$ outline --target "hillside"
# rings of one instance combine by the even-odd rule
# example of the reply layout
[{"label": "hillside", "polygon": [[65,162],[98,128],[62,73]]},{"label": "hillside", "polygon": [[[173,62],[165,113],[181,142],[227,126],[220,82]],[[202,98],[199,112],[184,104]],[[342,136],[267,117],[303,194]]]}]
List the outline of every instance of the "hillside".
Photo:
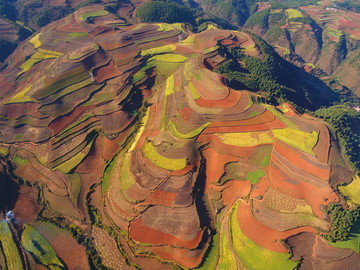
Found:
[{"label": "hillside", "polygon": [[[283,54],[285,58],[289,58],[289,50],[297,54],[300,58],[305,68],[309,70],[314,69],[321,69],[325,74],[332,75],[339,82],[352,90],[355,94],[359,95],[360,91],[360,84],[356,77],[360,74],[359,67],[359,45],[360,35],[359,30],[360,26],[359,19],[359,14],[352,1],[332,1],[324,0],[319,2],[301,1],[297,3],[290,1],[271,2],[267,9],[254,13],[245,23],[244,28],[249,30],[261,36],[268,42],[274,46],[278,47]],[[354,8],[347,6],[354,5]]]},{"label": "hillside", "polygon": [[331,105],[342,98],[318,78],[287,62],[262,40],[248,32],[219,29],[210,23],[204,31],[192,32],[188,24],[146,23],[132,24],[105,9],[105,5],[89,5],[44,27],[20,45],[8,59],[8,65],[0,75],[0,155],[1,163],[0,198],[11,197],[0,205],[4,220],[0,221],[0,268],[15,269],[164,269],[285,269],[304,268],[315,265],[321,269],[348,269],[360,263],[358,222],[359,181],[345,159],[332,128],[320,119],[299,112],[295,109],[314,111],[326,119],[332,113],[320,107]]}]

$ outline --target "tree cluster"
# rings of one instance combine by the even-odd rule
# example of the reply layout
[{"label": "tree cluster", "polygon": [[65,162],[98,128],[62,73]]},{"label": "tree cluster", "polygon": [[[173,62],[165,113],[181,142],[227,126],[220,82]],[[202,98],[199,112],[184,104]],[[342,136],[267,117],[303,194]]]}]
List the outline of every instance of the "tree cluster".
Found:
[{"label": "tree cluster", "polygon": [[320,110],[315,111],[315,116],[322,118],[331,124],[339,138],[339,142],[344,151],[345,155],[355,171],[360,172],[360,153],[359,149],[360,143],[360,133],[358,127],[360,123],[360,113],[351,108],[347,108],[343,106],[331,106],[331,107],[319,109]]},{"label": "tree cluster", "polygon": [[139,17],[142,22],[155,22],[176,23],[188,23],[195,26],[195,17],[196,10],[187,7],[173,2],[153,1],[145,3],[137,9],[136,16]]},{"label": "tree cluster", "polygon": [[324,234],[323,237],[328,240],[332,242],[342,241],[347,240],[351,231],[355,224],[358,220],[360,216],[360,209],[345,209],[341,206],[337,204],[330,204],[327,213],[329,215],[331,224],[331,230],[329,234]]}]

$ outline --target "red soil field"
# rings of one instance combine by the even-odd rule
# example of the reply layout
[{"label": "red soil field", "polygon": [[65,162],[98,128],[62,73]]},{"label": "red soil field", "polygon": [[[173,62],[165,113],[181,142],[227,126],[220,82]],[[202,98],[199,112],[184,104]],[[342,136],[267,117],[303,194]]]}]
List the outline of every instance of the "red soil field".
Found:
[{"label": "red soil field", "polygon": [[130,236],[133,240],[138,241],[144,243],[149,243],[155,245],[167,245],[184,248],[193,249],[197,247],[202,238],[204,231],[200,230],[192,240],[188,241],[179,238],[174,236],[154,229],[144,225],[141,218],[134,220],[130,225],[129,230]]},{"label": "red soil field", "polygon": [[212,148],[208,148],[204,150],[203,149],[202,154],[206,161],[206,181],[205,192],[209,192],[210,184],[215,183],[219,180],[222,175],[224,171],[224,167],[226,163],[237,160],[236,157],[231,156],[223,154],[221,154],[214,149]]},{"label": "red soil field", "polygon": [[39,212],[42,208],[42,206],[38,204],[37,200],[38,198],[38,191],[29,187],[22,185],[20,188],[19,193],[19,197],[12,211],[17,219],[18,220],[22,223],[28,222],[27,223],[33,222],[36,219]]},{"label": "red soil field", "polygon": [[200,98],[196,100],[195,101],[198,106],[210,108],[219,108],[224,109],[234,107],[239,101],[242,96],[241,92],[240,91],[230,90],[230,92],[228,96],[224,99],[220,100],[209,100],[202,98]]},{"label": "red soil field", "polygon": [[324,213],[321,209],[321,205],[327,205],[332,202],[337,202],[339,199],[335,192],[331,189],[330,185],[324,183],[322,186],[316,186],[301,180],[296,180],[292,182],[288,182],[286,178],[294,179],[286,176],[284,172],[280,171],[275,162],[272,160],[268,169],[268,177],[272,187],[293,197],[306,200],[310,204],[315,215],[323,219]]},{"label": "red soil field", "polygon": [[236,146],[225,144],[215,135],[213,134],[202,134],[197,138],[197,142],[198,142],[204,145],[210,142],[210,147],[218,152],[222,154],[229,155],[236,157],[250,157],[254,151],[256,147],[257,146],[251,147],[244,147]]},{"label": "red soil field", "polygon": [[276,139],[275,138],[274,145],[274,150],[300,169],[308,172],[324,180],[329,180],[330,176],[330,166],[319,162],[314,158],[312,156],[306,155],[286,144]]},{"label": "red soil field", "polygon": [[[256,199],[257,197],[262,196],[265,194],[270,185],[269,181],[266,177],[262,177],[259,182],[252,190],[251,193],[251,198],[255,198]],[[259,197],[261,198],[263,197]]]},{"label": "red soil field", "polygon": [[237,121],[215,122],[210,124],[208,128],[217,127],[228,127],[247,126],[256,125],[265,123],[270,122],[275,120],[275,116],[268,110],[265,111],[265,112],[254,117],[247,119]]},{"label": "red soil field", "polygon": [[277,128],[285,128],[286,126],[282,121],[277,118],[273,121],[270,121],[266,123],[261,124],[245,125],[231,126],[227,126],[211,127],[211,125],[206,128],[203,132],[205,134],[221,133],[244,132],[261,131],[265,131]]},{"label": "red soil field", "polygon": [[160,190],[156,190],[156,191],[151,194],[150,194],[148,198],[146,198],[145,202],[138,204],[141,205],[155,205],[153,204],[159,205],[163,205],[169,207],[173,207],[175,204],[176,196],[177,198],[178,194],[177,192],[169,192]]},{"label": "red soil field", "polygon": [[244,198],[249,195],[252,186],[250,182],[248,181],[231,180],[231,181],[226,182],[222,187],[223,187],[222,194],[222,200],[224,205],[229,206],[233,205],[238,198]]},{"label": "red soil field", "polygon": [[57,134],[67,126],[72,123],[73,120],[78,118],[81,114],[87,110],[89,110],[94,107],[90,106],[82,106],[80,107],[76,107],[70,114],[58,117],[56,120],[49,124],[49,128],[52,130],[54,135],[56,135]]},{"label": "red soil field", "polygon": [[37,222],[30,225],[35,227],[39,233],[47,239],[58,255],[66,265],[70,269],[75,269],[84,270],[89,269],[88,260],[85,250],[84,246],[77,243],[76,241],[69,232],[60,229],[50,223],[43,223]]}]

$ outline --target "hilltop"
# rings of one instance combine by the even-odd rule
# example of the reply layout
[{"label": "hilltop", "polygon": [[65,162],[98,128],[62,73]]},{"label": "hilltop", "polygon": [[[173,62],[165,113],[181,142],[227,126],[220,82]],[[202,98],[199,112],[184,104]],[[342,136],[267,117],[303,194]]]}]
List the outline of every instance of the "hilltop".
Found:
[{"label": "hilltop", "polygon": [[327,109],[318,110],[341,99],[341,95],[327,86],[318,78],[282,59],[266,42],[247,32],[221,29],[209,23],[204,31],[193,32],[188,24],[144,23],[132,24],[105,9],[105,5],[90,5],[47,25],[20,45],[8,59],[8,64],[0,76],[0,148],[3,179],[0,183],[11,198],[1,204],[2,213],[11,210],[0,224],[1,233],[0,266],[7,265],[8,269],[37,269],[41,267],[67,269],[172,269],[177,268],[214,269],[274,269],[292,269],[315,264],[319,267],[333,269],[350,267],[359,264],[358,233],[356,229],[359,180],[345,159],[331,127],[324,121],[294,109],[314,111],[327,116]]}]

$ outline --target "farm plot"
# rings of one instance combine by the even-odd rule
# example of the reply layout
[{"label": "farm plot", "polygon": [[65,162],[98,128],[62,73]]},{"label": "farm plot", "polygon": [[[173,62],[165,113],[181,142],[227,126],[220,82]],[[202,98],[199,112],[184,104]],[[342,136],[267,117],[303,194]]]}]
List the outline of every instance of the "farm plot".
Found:
[{"label": "farm plot", "polygon": [[56,253],[47,240],[36,230],[32,226],[28,224],[24,224],[24,229],[22,233],[21,242],[22,246],[34,256],[41,264],[49,268],[50,270],[54,269],[66,269],[62,263],[58,258]]},{"label": "farm plot", "polygon": [[6,262],[6,268],[4,269],[12,270],[16,270],[23,269],[23,266],[22,259],[19,252],[18,248],[13,238],[12,233],[8,224],[6,221],[0,221],[0,236],[1,234],[0,242],[2,251],[5,256]]}]

